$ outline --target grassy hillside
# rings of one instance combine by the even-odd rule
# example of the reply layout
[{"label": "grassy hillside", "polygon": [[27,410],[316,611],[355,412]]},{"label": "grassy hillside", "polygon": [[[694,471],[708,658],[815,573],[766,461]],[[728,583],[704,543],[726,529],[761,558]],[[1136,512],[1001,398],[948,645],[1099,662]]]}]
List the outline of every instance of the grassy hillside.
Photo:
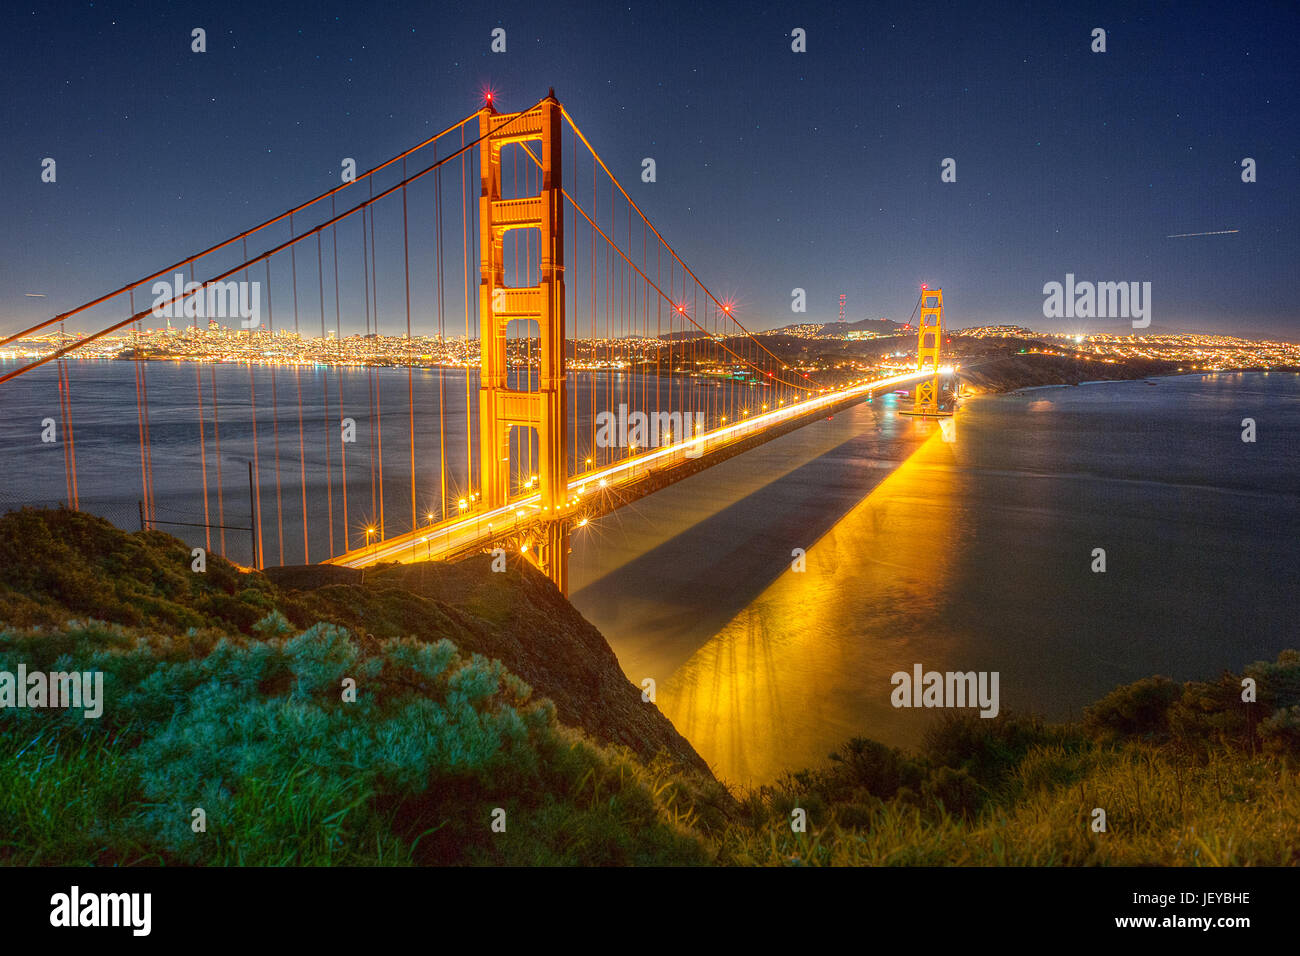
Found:
[{"label": "grassy hillside", "polygon": [[[1078,725],[1050,725],[1026,716],[949,716],[935,723],[918,754],[852,739],[822,767],[789,773],[772,786],[728,795],[656,710],[621,675],[603,639],[531,568],[496,575],[474,565],[389,568],[350,584],[300,578],[293,589],[211,558],[205,575],[189,571],[189,550],[164,533],[125,533],[84,514],[27,511],[0,517],[0,671],[100,670],[105,676],[105,709],[98,721],[64,710],[0,709],[0,864],[389,865],[425,864],[752,865],[863,864],[1075,865],[1080,864],[1293,865],[1300,861],[1300,652],[1211,681],[1179,685],[1157,677],[1120,688],[1092,707]],[[1258,702],[1242,702],[1242,676],[1254,679]],[[806,832],[791,829],[797,809],[807,816]],[[1106,832],[1094,831],[1097,808],[1106,811]],[[194,810],[202,808],[207,830],[195,833]]]},{"label": "grassy hillside", "polygon": [[[114,626],[82,624],[0,638],[0,669],[97,669],[105,672],[107,705],[101,720],[85,720],[79,712],[11,710],[0,721],[0,861],[17,864],[212,864],[275,865],[443,863],[568,864],[695,863],[707,859],[689,806],[708,804],[704,792],[683,800],[687,782],[637,762],[629,752],[602,748],[557,723],[554,708],[496,662],[461,655],[449,641],[384,640],[364,647],[335,625],[319,624],[298,633],[274,612],[259,622],[255,640],[192,634],[177,640],[156,640]],[[344,678],[357,681],[356,702],[344,701]],[[493,812],[504,810],[505,832],[492,832]],[[194,809],[206,815],[206,832],[194,833]]]},{"label": "grassy hillside", "polygon": [[[90,618],[153,634],[175,636],[195,629],[216,635],[253,636],[256,623],[275,610],[300,632],[321,621],[337,624],[366,644],[404,637],[427,643],[448,639],[465,655],[480,654],[497,660],[555,704],[560,722],[584,731],[600,742],[625,745],[647,760],[663,753],[671,763],[709,774],[704,761],[653,705],[641,701],[641,690],[626,679],[605,639],[527,561],[513,561],[504,573],[492,573],[486,554],[454,565],[431,563],[354,572],[339,568],[280,569],[273,577],[241,570],[218,556],[209,556],[205,573],[192,573],[189,547],[160,531],[124,533],[102,519],[71,511],[24,510],[0,516],[0,624],[12,626],[61,625],[72,619]],[[198,636],[196,649],[210,645],[212,636]]]}]

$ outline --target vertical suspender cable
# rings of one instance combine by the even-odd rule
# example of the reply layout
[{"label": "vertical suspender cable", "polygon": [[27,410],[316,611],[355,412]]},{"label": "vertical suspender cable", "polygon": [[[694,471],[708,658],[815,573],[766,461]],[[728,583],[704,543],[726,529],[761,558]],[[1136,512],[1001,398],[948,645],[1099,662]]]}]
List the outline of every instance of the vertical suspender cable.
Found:
[{"label": "vertical suspender cable", "polygon": [[[308,532],[307,499],[305,472],[305,446],[300,362],[301,354],[301,344],[296,267],[296,243],[291,246],[292,282],[294,314],[295,352],[293,369],[296,391],[299,441],[300,451],[300,492],[304,555],[304,564],[310,564]],[[295,236],[293,214],[290,218],[291,237]]]},{"label": "vertical suspender cable", "polygon": [[[403,184],[402,193],[404,271],[406,316],[406,340],[408,375],[408,414],[409,432],[408,436],[409,452],[411,527],[412,532],[417,526],[415,463],[414,401],[413,394],[413,361],[411,331],[408,219],[407,200],[407,189]],[[406,162],[403,158],[402,173],[404,182],[406,178]]]},{"label": "vertical suspender cable", "polygon": [[[205,553],[211,551],[211,529],[206,456],[206,441],[203,411],[201,363],[195,362],[197,415],[199,427],[201,471],[203,498]],[[198,315],[207,311],[201,307],[195,309],[194,333],[197,340],[199,333]],[[195,261],[191,258],[189,265],[191,284],[195,279]],[[204,294],[201,290],[194,293],[196,296]]]},{"label": "vertical suspender cable", "polygon": [[268,302],[268,326],[271,338],[272,356],[270,376],[273,405],[273,443],[276,487],[277,537],[279,564],[284,566],[284,536],[280,458],[280,449],[278,425],[278,390],[276,376],[277,361],[274,355],[275,343],[275,334],[273,318],[273,300],[269,258],[265,260]]},{"label": "vertical suspender cable", "polygon": [[[371,502],[367,533],[367,543],[369,543],[369,527],[374,526],[377,520],[378,504],[376,496],[375,443],[376,426],[374,393],[375,387],[373,361],[367,360],[366,369],[367,394],[370,413],[370,425],[368,438],[370,461],[370,482]],[[368,354],[373,349],[375,340],[371,338],[370,297],[369,243],[367,225],[367,218],[370,213],[368,207],[362,209],[362,241],[363,293],[365,304],[365,314],[366,332],[365,343],[369,359],[374,358]]]},{"label": "vertical suspender cable", "polygon": [[[466,192],[467,188],[466,173],[466,156],[463,152],[460,157],[461,179],[461,187],[460,194],[462,219],[464,291],[465,343],[466,350],[464,376],[465,397],[466,485],[467,493],[472,493],[473,489],[470,404],[470,382],[468,354],[470,339],[470,326],[469,240]],[[461,127],[461,145],[463,148],[465,137],[463,123]]]},{"label": "vertical suspender cable", "polygon": [[[141,357],[141,328],[138,320],[135,324],[134,343],[134,358],[137,402],[137,411],[141,476],[141,510],[147,513],[149,497],[148,473],[146,463],[146,432],[144,412],[145,405],[142,374],[144,363]],[[130,291],[131,306],[131,315],[135,315],[134,304],[134,289]]]},{"label": "vertical suspender cable", "polygon": [[224,496],[221,449],[219,430],[219,414],[217,390],[215,371],[215,363],[209,363],[210,381],[213,418],[214,449],[215,453],[218,497],[218,524],[220,548],[223,557],[227,552],[226,547],[224,509]]},{"label": "vertical suspender cable", "polygon": [[[328,382],[330,363],[326,362],[322,375],[324,444],[326,459],[327,523],[328,531],[327,557],[334,557],[334,538],[332,452],[332,445],[330,429],[330,417],[328,409],[329,397]],[[318,298],[320,309],[321,337],[321,346],[323,350],[327,339],[325,321],[323,291],[323,257],[321,233],[317,232],[318,254]]]},{"label": "vertical suspender cable", "polygon": [[[253,492],[254,526],[256,530],[256,551],[252,558],[255,567],[259,569],[264,568],[264,548],[262,530],[262,512],[260,496],[261,491],[260,470],[260,452],[257,431],[257,412],[255,386],[255,367],[257,363],[251,356],[248,363],[249,375],[250,403],[252,434],[253,468]],[[250,340],[260,335],[261,329],[249,329]],[[246,237],[243,241],[244,249],[244,260],[247,261]],[[268,285],[267,294],[269,312],[270,298],[270,289]],[[249,270],[244,269],[246,283]]]},{"label": "vertical suspender cable", "polygon": [[[337,430],[340,442],[340,459],[341,465],[344,548],[345,552],[350,550],[350,531],[348,509],[346,454],[346,443],[343,431],[344,412],[343,399],[343,369],[339,368],[336,377],[338,392],[338,412],[339,424]],[[340,292],[338,269],[337,224],[331,227],[336,309],[336,342],[338,349],[342,350]],[[334,215],[334,200],[331,198],[332,216]]]},{"label": "vertical suspender cable", "polygon": [[[436,286],[439,350],[443,349],[446,338],[444,296],[445,273],[444,268],[444,235],[441,172],[440,168],[434,173],[435,193],[435,218]],[[447,506],[447,477],[445,364],[440,361],[438,367],[440,494],[438,513],[439,518],[445,518]],[[466,497],[470,493],[466,488]]]},{"label": "vertical suspender cable", "polygon": [[[382,375],[375,378],[375,398],[376,418],[375,422],[376,444],[376,454],[378,473],[379,539],[386,538],[385,511],[385,501],[383,479],[382,418],[382,398],[381,393]],[[373,213],[370,218],[371,272],[371,292],[373,300],[373,312],[375,339],[377,344],[380,340],[378,299],[377,252],[377,245],[375,241],[375,217]],[[373,198],[373,179],[370,191]]]}]

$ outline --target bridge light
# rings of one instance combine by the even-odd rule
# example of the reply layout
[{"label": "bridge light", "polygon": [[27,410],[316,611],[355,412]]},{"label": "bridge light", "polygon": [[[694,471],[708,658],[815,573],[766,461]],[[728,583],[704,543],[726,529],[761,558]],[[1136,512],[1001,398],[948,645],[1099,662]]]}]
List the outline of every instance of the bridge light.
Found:
[{"label": "bridge light", "polygon": [[463,511],[467,509],[469,505],[467,499],[461,498],[458,503],[458,508]]},{"label": "bridge light", "polygon": [[584,517],[579,521],[578,526],[581,527],[586,526],[588,522],[588,519]]},{"label": "bridge light", "polygon": [[603,488],[607,486],[607,480],[602,478],[599,483],[599,486]]}]

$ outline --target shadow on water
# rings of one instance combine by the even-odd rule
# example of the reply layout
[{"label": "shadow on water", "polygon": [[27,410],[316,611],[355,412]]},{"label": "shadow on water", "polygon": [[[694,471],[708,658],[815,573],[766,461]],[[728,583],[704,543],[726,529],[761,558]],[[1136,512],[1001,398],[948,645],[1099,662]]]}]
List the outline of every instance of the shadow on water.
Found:
[{"label": "shadow on water", "polygon": [[834,423],[819,422],[675,485],[604,519],[610,528],[573,544],[571,600],[610,640],[628,676],[636,682],[649,675],[661,683],[791,566],[796,548],[808,550],[887,476],[918,442],[910,422],[901,427],[891,418],[880,424],[881,416],[871,406],[857,406],[837,417]]}]

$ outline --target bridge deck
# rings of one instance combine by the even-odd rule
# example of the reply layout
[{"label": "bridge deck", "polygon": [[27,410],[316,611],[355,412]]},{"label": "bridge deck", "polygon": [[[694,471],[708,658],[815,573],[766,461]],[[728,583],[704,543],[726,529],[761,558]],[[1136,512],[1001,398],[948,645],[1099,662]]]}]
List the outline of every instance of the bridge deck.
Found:
[{"label": "bridge deck", "polygon": [[[761,436],[772,437],[812,417],[877,391],[911,382],[934,374],[933,370],[906,373],[852,386],[732,423],[691,439],[633,456],[618,463],[572,477],[568,485],[570,506],[557,516],[579,520],[594,517],[686,477],[736,451],[736,447]],[[376,542],[336,557],[327,563],[358,568],[380,563],[444,560],[485,549],[495,542],[526,537],[535,526],[558,517],[542,508],[539,494],[532,494],[490,511],[474,512]]]}]

